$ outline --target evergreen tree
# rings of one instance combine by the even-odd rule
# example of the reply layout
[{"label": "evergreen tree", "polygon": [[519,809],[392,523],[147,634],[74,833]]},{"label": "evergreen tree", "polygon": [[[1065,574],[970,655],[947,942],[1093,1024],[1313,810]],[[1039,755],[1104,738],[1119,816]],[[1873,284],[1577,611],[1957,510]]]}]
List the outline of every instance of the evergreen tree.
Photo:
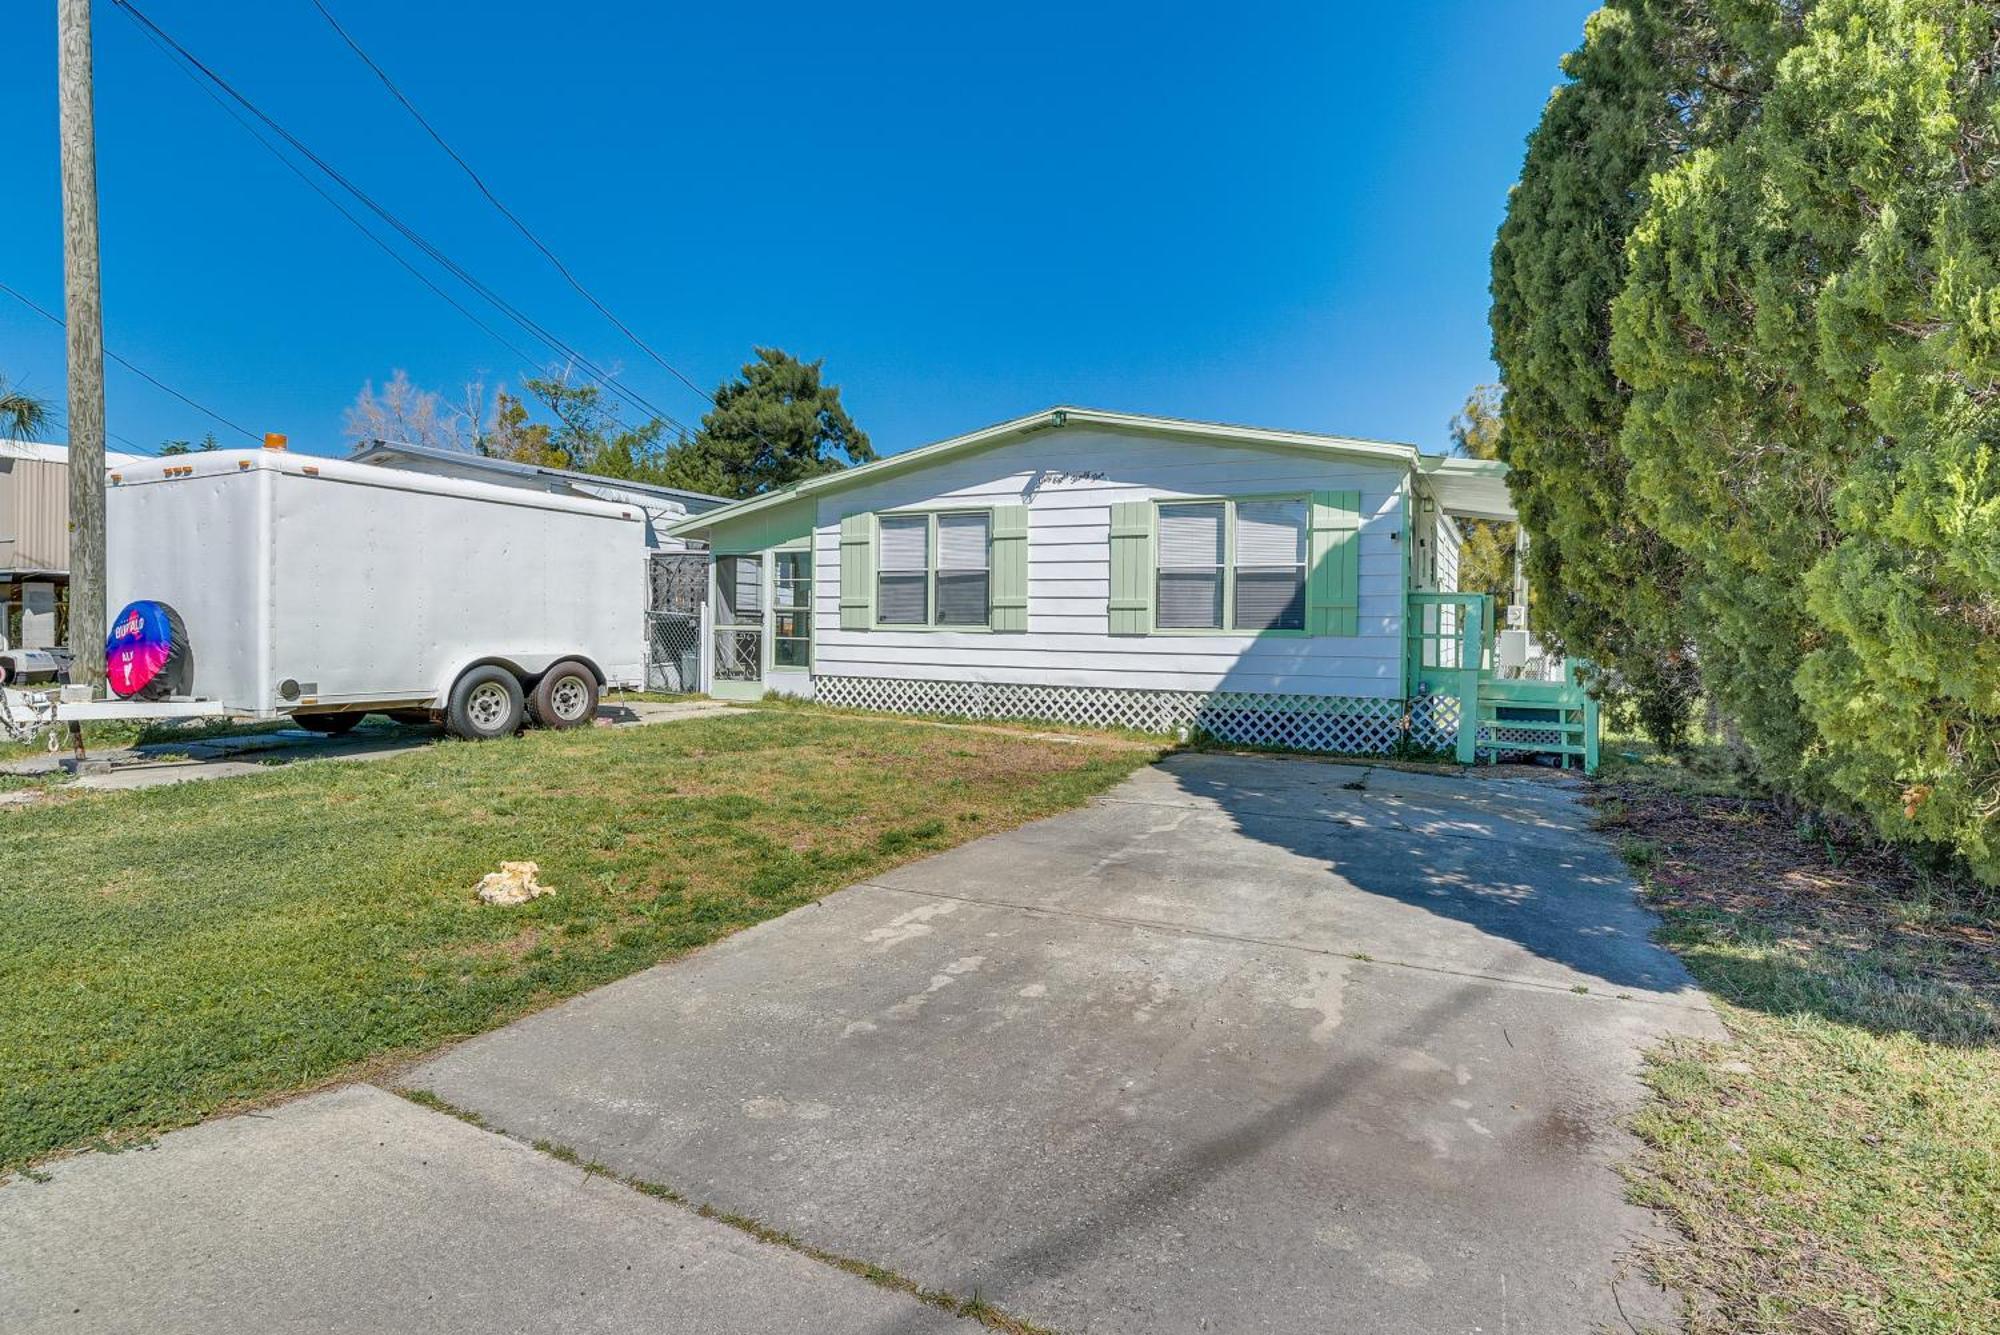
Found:
[{"label": "evergreen tree", "polygon": [[1987,878],[2000,879],[2000,390],[2000,164],[1993,158],[2000,14],[1973,0],[1825,0],[1806,13],[1755,118],[1739,134],[1691,153],[1655,182],[1650,207],[1628,240],[1629,274],[1614,312],[1614,359],[1635,393],[1622,441],[1640,508],[1686,556],[1711,633],[1701,639],[1705,676],[1773,776],[1808,797],[1866,812],[1886,835],[1927,838],[1959,849]]},{"label": "evergreen tree", "polygon": [[2000,181],[1995,153],[2000,14],[1977,0],[1625,0],[1597,13],[1536,133],[1494,257],[1494,336],[1508,391],[1501,451],[1512,462],[1549,630],[1635,680],[1676,678],[1697,663],[1703,688],[1749,743],[1764,774],[1804,798],[1866,814],[1885,835],[1955,848],[1986,878],[2000,882]]},{"label": "evergreen tree", "polygon": [[205,434],[198,442],[185,439],[176,439],[163,442],[156,454],[160,457],[171,457],[204,452],[213,452],[220,449],[220,443],[212,431]]},{"label": "evergreen tree", "polygon": [[1679,0],[1637,0],[1609,5],[1589,18],[1583,46],[1562,62],[1569,81],[1555,90],[1534,133],[1494,251],[1492,329],[1508,403],[1499,452],[1510,464],[1517,508],[1531,535],[1528,569],[1537,593],[1533,616],[1539,636],[1561,651],[1595,660],[1607,673],[1608,694],[1631,693],[1648,732],[1666,746],[1679,740],[1698,688],[1689,625],[1681,603],[1685,560],[1627,501],[1625,460],[1618,448],[1630,391],[1610,367],[1611,304],[1625,281],[1624,240],[1646,205],[1649,180],[1681,153],[1740,120],[1746,93],[1734,10],[1759,8],[1755,0],[1699,6]]},{"label": "evergreen tree", "polygon": [[866,434],[857,427],[841,404],[839,387],[822,382],[822,361],[802,362],[779,349],[760,347],[738,377],[718,387],[715,408],[705,415],[692,441],[670,453],[666,463],[698,476],[713,475],[720,484],[709,489],[733,498],[755,495],[851,465],[869,462],[876,457]]}]

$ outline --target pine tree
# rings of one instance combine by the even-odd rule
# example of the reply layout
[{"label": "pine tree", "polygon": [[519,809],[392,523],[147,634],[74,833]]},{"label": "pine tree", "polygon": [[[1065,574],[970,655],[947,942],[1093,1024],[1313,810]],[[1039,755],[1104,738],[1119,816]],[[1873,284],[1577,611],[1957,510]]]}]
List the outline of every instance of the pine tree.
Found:
[{"label": "pine tree", "polygon": [[760,347],[738,377],[718,387],[714,409],[705,415],[693,440],[683,447],[680,465],[692,471],[714,469],[718,495],[747,497],[876,458],[868,439],[842,406],[839,387],[823,382],[821,361],[803,362],[779,349]]}]

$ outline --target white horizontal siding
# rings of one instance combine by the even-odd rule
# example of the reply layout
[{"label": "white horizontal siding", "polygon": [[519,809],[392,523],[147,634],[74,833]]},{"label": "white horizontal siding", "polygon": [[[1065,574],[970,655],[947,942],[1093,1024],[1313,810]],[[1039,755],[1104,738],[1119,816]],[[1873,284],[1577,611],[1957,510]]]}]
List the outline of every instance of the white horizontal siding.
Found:
[{"label": "white horizontal siding", "polygon": [[1439,514],[1435,531],[1437,587],[1440,592],[1458,592],[1460,588],[1459,580],[1461,552],[1460,534],[1455,524],[1446,516]]},{"label": "white horizontal siding", "polygon": [[[815,670],[819,675],[1177,690],[1216,690],[1394,697],[1400,688],[1404,600],[1402,543],[1391,536],[1401,524],[1406,471],[1391,463],[1217,445],[1162,436],[1058,429],[825,496],[817,504],[815,535]],[[1360,632],[1356,637],[1209,635],[1110,636],[1107,632],[1110,507],[1115,501],[1309,491],[1359,490],[1363,517],[1359,568]],[[1029,630],[1018,634],[933,631],[843,631],[839,623],[839,521],[848,514],[896,509],[1025,503],[1029,509]]]}]

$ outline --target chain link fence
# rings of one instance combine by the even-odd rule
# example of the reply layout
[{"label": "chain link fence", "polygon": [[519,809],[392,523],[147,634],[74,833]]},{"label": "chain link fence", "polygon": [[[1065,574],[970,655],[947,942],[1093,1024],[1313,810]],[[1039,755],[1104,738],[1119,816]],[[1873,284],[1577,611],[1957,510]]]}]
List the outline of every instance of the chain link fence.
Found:
[{"label": "chain link fence", "polygon": [[707,591],[707,555],[698,553],[657,553],[650,558],[649,585],[647,688],[674,693],[695,691],[698,686],[700,649],[700,615]]}]

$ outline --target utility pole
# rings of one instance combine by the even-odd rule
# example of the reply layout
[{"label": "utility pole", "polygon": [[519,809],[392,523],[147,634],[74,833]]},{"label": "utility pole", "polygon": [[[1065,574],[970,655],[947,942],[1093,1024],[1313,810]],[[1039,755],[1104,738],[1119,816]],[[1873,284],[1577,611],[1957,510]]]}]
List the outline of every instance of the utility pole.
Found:
[{"label": "utility pole", "polygon": [[105,680],[104,644],[108,614],[105,585],[105,405],[93,108],[90,0],[57,0],[59,61],[60,134],[67,348],[69,525],[70,557],[68,644],[74,658],[71,679],[99,691]]}]

